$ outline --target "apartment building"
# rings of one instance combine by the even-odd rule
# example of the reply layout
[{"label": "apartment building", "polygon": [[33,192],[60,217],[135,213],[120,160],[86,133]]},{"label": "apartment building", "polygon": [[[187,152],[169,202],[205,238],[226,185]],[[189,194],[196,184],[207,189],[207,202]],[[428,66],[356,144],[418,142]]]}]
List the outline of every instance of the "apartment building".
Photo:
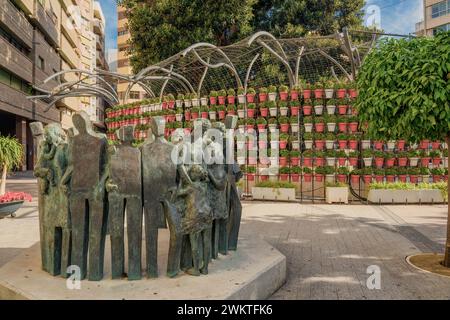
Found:
[{"label": "apartment building", "polygon": [[421,35],[432,36],[436,34],[439,30],[446,31],[450,31],[450,0],[423,0],[424,14],[424,20],[416,24],[416,35]]},{"label": "apartment building", "polygon": [[93,31],[95,7],[93,0],[0,0],[0,134],[16,136],[23,145],[26,152],[26,161],[22,169],[27,170],[33,169],[34,163],[35,148],[29,126],[29,122],[40,121],[46,124],[52,122],[60,122],[65,129],[72,127],[71,116],[74,112],[82,109],[89,112],[93,121],[97,113],[97,102],[95,98],[80,98],[72,97],[61,100],[53,107],[45,113],[46,104],[40,101],[32,102],[25,97],[38,93],[33,88],[33,84],[49,90],[62,82],[75,81],[79,79],[77,74],[66,74],[51,81],[44,85],[43,81],[50,76],[62,70],[75,69],[93,70],[97,63],[96,37]]},{"label": "apartment building", "polygon": [[[131,37],[130,33],[127,26],[128,21],[126,15],[126,11],[124,7],[119,6],[117,7],[118,13],[118,42],[117,65],[117,72],[121,74],[126,74],[128,75],[133,73],[128,54],[129,45],[128,41]],[[146,94],[144,90],[139,86],[135,85],[130,92],[128,97],[128,101],[124,101],[126,92],[128,87],[129,83],[121,81],[118,84],[118,94],[121,101],[127,102],[131,102],[144,99]]]}]

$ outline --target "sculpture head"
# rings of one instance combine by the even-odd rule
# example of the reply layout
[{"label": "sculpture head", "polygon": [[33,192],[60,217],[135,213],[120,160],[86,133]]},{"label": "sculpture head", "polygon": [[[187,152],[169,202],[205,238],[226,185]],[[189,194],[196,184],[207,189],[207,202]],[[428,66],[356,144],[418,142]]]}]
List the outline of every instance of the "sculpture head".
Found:
[{"label": "sculpture head", "polygon": [[32,122],[34,123],[30,123],[30,128],[33,136],[35,137],[39,137],[43,136],[44,132],[44,128],[42,123],[40,122]]},{"label": "sculpture head", "polygon": [[211,123],[208,119],[200,118],[196,118],[194,122],[194,128],[198,126],[201,126],[203,134],[212,127]]},{"label": "sculpture head", "polygon": [[193,165],[192,165],[189,171],[189,175],[192,181],[202,181],[206,180],[207,176],[208,175],[206,171],[201,165],[195,164]]},{"label": "sculpture head", "polygon": [[155,137],[155,138],[164,137],[165,131],[165,121],[164,117],[156,116],[158,117],[152,117],[151,121],[150,122],[150,127],[152,132]]},{"label": "sculpture head", "polygon": [[81,112],[77,112],[72,118],[72,121],[76,130],[81,134],[91,133],[92,131],[92,124],[87,113],[83,111],[79,111]]},{"label": "sculpture head", "polygon": [[66,137],[64,132],[62,129],[61,125],[56,123],[51,123],[44,128],[44,132],[45,140],[48,144],[58,145],[60,143],[65,140]]},{"label": "sculpture head", "polygon": [[224,123],[220,122],[215,122],[213,125],[213,129],[219,130],[222,134],[225,134],[226,130],[226,127]]},{"label": "sculpture head", "polygon": [[172,134],[171,138],[171,142],[174,144],[178,144],[184,140],[185,134],[184,130],[180,128],[177,128]]},{"label": "sculpture head", "polygon": [[134,138],[134,128],[136,128],[132,125],[128,125],[120,128],[116,133],[117,138],[124,144],[130,144],[133,142]]}]

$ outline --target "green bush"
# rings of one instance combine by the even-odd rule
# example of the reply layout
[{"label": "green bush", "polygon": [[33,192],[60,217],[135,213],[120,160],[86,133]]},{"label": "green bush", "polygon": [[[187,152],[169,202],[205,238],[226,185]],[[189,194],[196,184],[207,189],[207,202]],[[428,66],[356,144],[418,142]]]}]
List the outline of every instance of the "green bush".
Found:
[{"label": "green bush", "polygon": [[292,189],[296,187],[295,185],[286,181],[263,181],[256,184],[256,187],[263,188],[275,188],[273,189],[285,188]]}]

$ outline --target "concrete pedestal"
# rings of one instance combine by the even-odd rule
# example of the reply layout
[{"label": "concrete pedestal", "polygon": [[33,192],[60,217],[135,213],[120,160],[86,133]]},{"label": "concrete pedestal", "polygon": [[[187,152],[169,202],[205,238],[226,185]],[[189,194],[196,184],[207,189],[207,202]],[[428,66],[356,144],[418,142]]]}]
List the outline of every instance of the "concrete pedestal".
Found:
[{"label": "concrete pedestal", "polygon": [[166,299],[182,300],[187,299],[264,299],[269,297],[284,284],[286,277],[286,258],[277,250],[263,240],[255,238],[241,238],[238,251],[232,252],[226,256],[221,256],[210,264],[209,275],[197,277],[187,275],[182,272],[174,280],[165,276],[167,262],[168,240],[168,232],[164,230],[160,233],[159,246],[159,269],[160,277],[156,279],[148,279],[144,278],[140,281],[116,280],[111,279],[110,249],[108,240],[105,261],[105,273],[104,280],[97,282],[92,282],[85,280],[81,282],[81,289],[70,290],[67,286],[67,280],[60,277],[54,277],[41,270],[39,243],[28,249],[0,269],[0,299],[120,299],[137,299],[141,300]]}]

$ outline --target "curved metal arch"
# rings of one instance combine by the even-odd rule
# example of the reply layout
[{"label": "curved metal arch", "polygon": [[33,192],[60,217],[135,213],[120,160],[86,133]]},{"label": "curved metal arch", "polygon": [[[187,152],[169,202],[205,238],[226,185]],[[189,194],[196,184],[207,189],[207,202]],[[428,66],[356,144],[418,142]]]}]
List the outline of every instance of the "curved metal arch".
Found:
[{"label": "curved metal arch", "polygon": [[258,54],[255,55],[255,56],[252,60],[247,70],[246,76],[244,84],[244,89],[245,93],[247,93],[248,83],[251,71],[255,62],[257,61],[260,56],[259,52]]},{"label": "curved metal arch", "polygon": [[189,90],[189,89],[185,84],[184,82],[179,79],[171,77],[165,76],[147,76],[141,80],[172,80],[178,82],[183,88],[187,93]]},{"label": "curved metal arch", "polygon": [[276,43],[281,52],[282,52],[284,59],[288,59],[288,58],[282,46],[278,40],[278,39],[268,32],[264,31],[260,31],[251,36],[246,45],[250,47],[253,43],[254,41],[261,37],[265,37],[264,36],[269,38]]},{"label": "curved metal arch", "polygon": [[[168,83],[171,77],[171,73],[168,74],[168,79],[165,80],[161,88],[160,93],[160,99],[162,102],[163,97],[163,94]],[[171,65],[170,70],[172,73],[173,69],[173,65]]]},{"label": "curved metal arch", "polygon": [[43,111],[47,113],[50,109],[52,107],[59,101],[66,98],[71,97],[90,97],[94,96],[102,98],[108,101],[112,104],[114,104],[114,102],[109,100],[109,98],[97,92],[83,91],[75,91],[68,93],[47,98],[53,99],[47,106],[47,108]]},{"label": "curved metal arch", "polygon": [[323,51],[324,50],[318,49],[317,52],[318,52],[323,56],[335,64],[345,75],[350,81],[353,81],[353,79],[352,77],[339,62]]},{"label": "curved metal arch", "polygon": [[[201,78],[199,82],[197,92],[197,96],[200,97],[201,95],[201,91],[203,84],[204,81],[209,70],[209,68],[210,67],[206,66]],[[207,58],[207,63],[210,63],[210,58]]]},{"label": "curved metal arch", "polygon": [[170,73],[172,76],[180,79],[185,82],[188,87],[190,91],[190,92],[195,93],[195,91],[193,87],[189,81],[185,77],[180,74],[176,72],[171,71],[165,68],[155,65],[148,67],[144,69],[135,76],[134,79],[139,80],[145,75],[153,71],[161,71],[166,73]]}]

